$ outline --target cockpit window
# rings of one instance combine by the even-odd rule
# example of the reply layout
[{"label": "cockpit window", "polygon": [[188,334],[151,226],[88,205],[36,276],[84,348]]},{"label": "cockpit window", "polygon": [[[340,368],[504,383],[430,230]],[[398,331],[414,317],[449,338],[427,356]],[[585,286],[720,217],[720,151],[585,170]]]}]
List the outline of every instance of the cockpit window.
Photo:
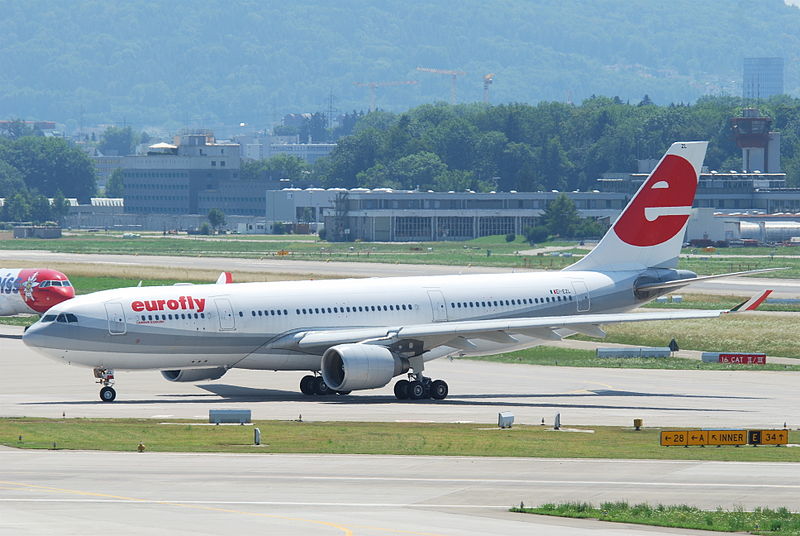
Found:
[{"label": "cockpit window", "polygon": [[62,323],[77,323],[78,320],[75,314],[69,313],[61,313],[56,317],[56,321]]},{"label": "cockpit window", "polygon": [[56,319],[57,322],[65,323],[67,322],[66,315],[62,313],[63,314],[59,314]]},{"label": "cockpit window", "polygon": [[38,286],[39,288],[58,287],[72,287],[71,283],[67,280],[62,281],[58,280],[47,280],[41,282]]},{"label": "cockpit window", "polygon": [[46,315],[45,315],[41,318],[41,322],[51,322],[55,321],[56,317],[56,315],[54,314],[48,314]]}]

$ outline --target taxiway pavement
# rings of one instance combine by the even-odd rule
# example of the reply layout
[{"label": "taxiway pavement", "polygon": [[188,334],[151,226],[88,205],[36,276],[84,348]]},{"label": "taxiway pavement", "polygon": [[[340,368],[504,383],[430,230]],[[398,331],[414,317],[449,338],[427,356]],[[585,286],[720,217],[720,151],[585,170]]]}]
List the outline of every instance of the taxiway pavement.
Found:
[{"label": "taxiway pavement", "polygon": [[511,505],[572,501],[601,502],[623,500],[633,503],[694,504],[706,508],[743,506],[784,505],[795,511],[800,508],[800,464],[732,463],[685,461],[572,460],[563,459],[373,456],[184,454],[54,451],[21,451],[0,449],[0,534],[34,536],[102,533],[120,535],[149,534],[189,535],[250,534],[375,536],[384,535],[455,536],[548,534],[553,536],[686,534],[709,535],[713,533],[514,514],[507,511]]}]

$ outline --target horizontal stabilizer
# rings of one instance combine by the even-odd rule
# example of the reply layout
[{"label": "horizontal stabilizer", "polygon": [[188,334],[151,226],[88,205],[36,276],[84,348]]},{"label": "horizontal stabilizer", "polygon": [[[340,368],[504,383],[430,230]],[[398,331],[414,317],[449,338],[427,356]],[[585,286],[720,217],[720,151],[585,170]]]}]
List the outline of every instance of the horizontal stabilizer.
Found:
[{"label": "horizontal stabilizer", "polygon": [[758,274],[788,269],[788,267],[779,267],[777,268],[771,268],[759,269],[729,273],[695,277],[686,279],[681,279],[663,282],[659,282],[643,284],[636,287],[635,291],[646,290],[665,290],[679,288],[700,281],[704,281],[722,278]]}]

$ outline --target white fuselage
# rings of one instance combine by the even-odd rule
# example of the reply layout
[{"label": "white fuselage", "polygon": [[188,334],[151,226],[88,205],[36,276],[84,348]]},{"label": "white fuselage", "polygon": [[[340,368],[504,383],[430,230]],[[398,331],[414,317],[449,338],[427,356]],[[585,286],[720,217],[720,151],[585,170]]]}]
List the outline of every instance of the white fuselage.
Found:
[{"label": "white fuselage", "polygon": [[[52,309],[25,334],[25,341],[50,357],[73,364],[112,369],[174,369],[214,367],[285,370],[319,370],[322,349],[299,349],[293,345],[293,334],[310,330],[356,329],[377,326],[403,326],[437,322],[553,316],[626,311],[642,303],[633,296],[633,283],[641,272],[617,272],[611,273],[571,271],[567,272],[386,278],[125,288],[77,297]],[[513,342],[482,340],[468,350],[443,346],[423,355],[426,360],[454,353],[477,355],[533,346],[545,341],[534,336],[520,336]]]}]

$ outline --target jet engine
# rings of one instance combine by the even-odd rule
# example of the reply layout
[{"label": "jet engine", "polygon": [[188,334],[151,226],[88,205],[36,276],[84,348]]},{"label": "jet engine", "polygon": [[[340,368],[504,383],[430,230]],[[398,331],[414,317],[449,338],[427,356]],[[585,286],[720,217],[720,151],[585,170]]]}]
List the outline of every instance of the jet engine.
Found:
[{"label": "jet engine", "polygon": [[321,370],[324,381],[333,391],[346,391],[384,387],[393,377],[409,370],[409,364],[407,360],[396,356],[388,349],[381,346],[366,344],[343,344],[329,348],[323,355],[321,362]]},{"label": "jet engine", "polygon": [[228,370],[223,367],[217,367],[215,368],[201,368],[189,369],[167,370],[161,371],[163,378],[171,382],[191,382],[207,380],[216,380],[223,376]]}]

